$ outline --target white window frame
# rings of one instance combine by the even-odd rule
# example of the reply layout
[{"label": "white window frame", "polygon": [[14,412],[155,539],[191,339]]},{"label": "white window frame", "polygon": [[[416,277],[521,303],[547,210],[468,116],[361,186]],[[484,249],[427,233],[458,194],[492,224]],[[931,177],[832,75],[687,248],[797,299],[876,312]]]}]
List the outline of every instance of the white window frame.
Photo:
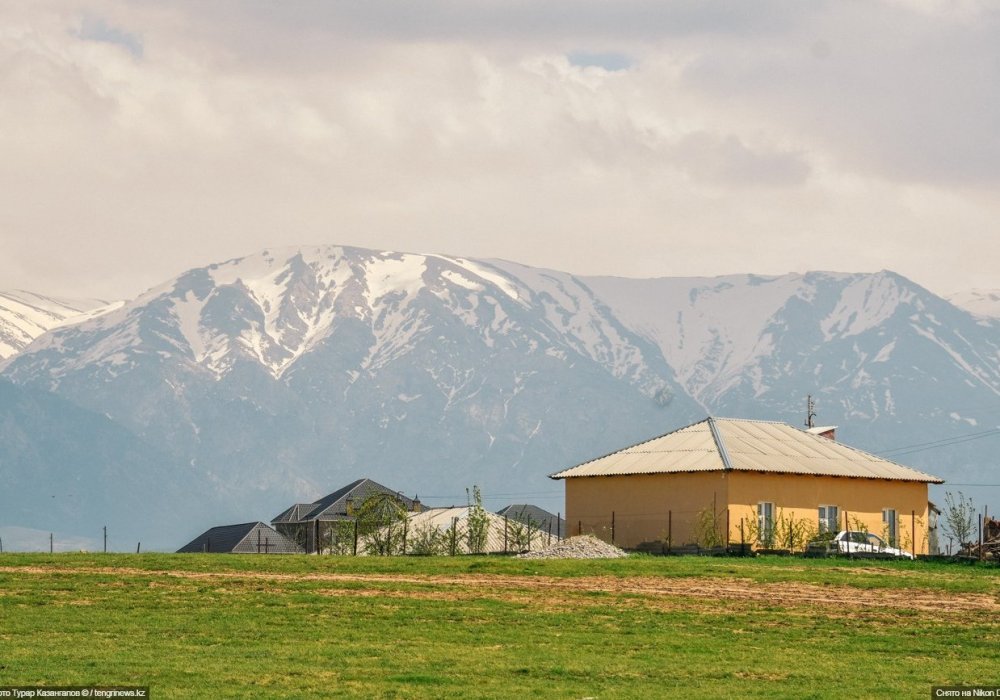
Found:
[{"label": "white window frame", "polygon": [[839,530],[839,520],[840,514],[838,505],[818,505],[818,514],[819,528],[821,532],[828,532],[837,533]]},{"label": "white window frame", "polygon": [[887,525],[887,538],[889,547],[899,548],[898,539],[898,511],[894,508],[884,508],[882,511],[882,522]]},{"label": "white window frame", "polygon": [[774,547],[774,503],[762,501],[757,503],[758,535],[759,543],[769,548]]}]

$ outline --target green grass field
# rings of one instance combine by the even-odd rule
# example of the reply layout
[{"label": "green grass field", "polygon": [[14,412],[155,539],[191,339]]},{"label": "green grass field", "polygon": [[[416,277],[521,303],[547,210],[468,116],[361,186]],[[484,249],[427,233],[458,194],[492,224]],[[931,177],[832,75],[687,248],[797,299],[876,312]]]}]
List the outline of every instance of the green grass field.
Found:
[{"label": "green grass field", "polygon": [[366,558],[194,555],[0,554],[0,685],[149,685],[153,697],[653,698],[660,697],[929,697],[932,685],[1000,684],[1000,568],[918,562],[859,562],[786,558],[730,559],[637,557],[623,560],[555,561],[475,557],[443,558]]}]

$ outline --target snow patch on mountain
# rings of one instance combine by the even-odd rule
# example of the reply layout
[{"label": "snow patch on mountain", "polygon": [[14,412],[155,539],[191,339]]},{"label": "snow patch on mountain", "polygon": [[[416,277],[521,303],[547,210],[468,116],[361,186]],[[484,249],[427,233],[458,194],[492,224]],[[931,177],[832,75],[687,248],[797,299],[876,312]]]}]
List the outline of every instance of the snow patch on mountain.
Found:
[{"label": "snow patch on mountain", "polygon": [[85,321],[119,307],[121,302],[113,304],[97,299],[70,299],[50,297],[20,290],[0,291],[0,360],[12,357],[45,332],[68,324]]},{"label": "snow patch on mountain", "polygon": [[879,325],[892,316],[900,305],[912,301],[915,296],[913,291],[900,286],[890,274],[881,273],[858,279],[844,288],[833,312],[820,323],[826,341],[836,337],[847,337],[860,334]]},{"label": "snow patch on mountain", "polygon": [[[610,277],[582,278],[625,324],[650,338],[662,351],[667,363],[675,370],[677,379],[696,398],[704,402],[709,399],[707,392],[710,386],[712,395],[720,395],[743,379],[745,370],[757,359],[770,356],[774,349],[775,335],[782,332],[782,327],[771,327],[775,318],[791,299],[797,297],[808,303],[816,294],[815,286],[798,273],[777,277],[736,275],[713,278],[668,278],[644,280]],[[849,279],[849,275],[822,273],[834,280]],[[762,388],[758,377],[758,390]]]}]

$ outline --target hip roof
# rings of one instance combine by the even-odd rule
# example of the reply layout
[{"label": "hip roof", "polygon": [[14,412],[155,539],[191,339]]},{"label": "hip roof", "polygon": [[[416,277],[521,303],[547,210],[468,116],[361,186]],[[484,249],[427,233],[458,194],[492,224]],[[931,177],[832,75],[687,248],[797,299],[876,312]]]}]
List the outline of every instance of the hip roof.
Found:
[{"label": "hip roof", "polygon": [[554,479],[596,476],[733,471],[831,476],[936,483],[944,483],[941,479],[832,440],[783,423],[740,419],[708,418],[700,422],[550,475]]}]

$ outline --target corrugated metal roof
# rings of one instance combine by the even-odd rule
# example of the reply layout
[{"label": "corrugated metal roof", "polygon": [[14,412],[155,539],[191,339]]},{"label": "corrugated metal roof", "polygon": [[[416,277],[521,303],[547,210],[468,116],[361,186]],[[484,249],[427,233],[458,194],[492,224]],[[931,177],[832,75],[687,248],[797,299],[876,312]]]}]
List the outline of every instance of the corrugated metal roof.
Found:
[{"label": "corrugated metal roof", "polygon": [[[409,533],[415,533],[424,528],[433,528],[443,533],[455,526],[459,534],[456,552],[466,554],[470,552],[467,534],[469,507],[449,507],[445,508],[432,508],[419,513],[409,514]],[[505,522],[503,517],[486,511],[488,524],[485,553],[501,553],[512,550],[513,545],[505,535]],[[543,543],[559,540],[555,532],[550,535],[547,531],[536,530],[532,537],[535,549]]]},{"label": "corrugated metal roof", "polygon": [[735,419],[709,419],[551,475],[553,479],[573,478],[577,477],[735,470],[913,481],[932,483],[944,483],[940,478],[909,468],[837,442],[783,423]]}]

